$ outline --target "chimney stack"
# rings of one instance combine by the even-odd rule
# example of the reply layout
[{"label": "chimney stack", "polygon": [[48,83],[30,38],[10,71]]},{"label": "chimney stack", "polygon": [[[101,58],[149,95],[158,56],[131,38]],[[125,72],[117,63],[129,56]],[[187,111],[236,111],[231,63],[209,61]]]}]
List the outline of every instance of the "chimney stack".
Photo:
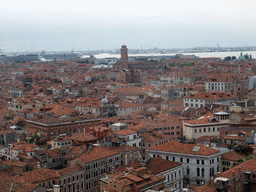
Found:
[{"label": "chimney stack", "polygon": [[52,192],[60,192],[60,185],[53,185],[53,186],[54,191]]}]

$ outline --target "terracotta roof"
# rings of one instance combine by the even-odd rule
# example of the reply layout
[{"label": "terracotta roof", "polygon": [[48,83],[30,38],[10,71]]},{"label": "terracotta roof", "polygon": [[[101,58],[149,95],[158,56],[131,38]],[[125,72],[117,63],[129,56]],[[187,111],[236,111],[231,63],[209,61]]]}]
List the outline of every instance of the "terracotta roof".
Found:
[{"label": "terracotta roof", "polygon": [[183,97],[186,98],[193,98],[204,99],[219,100],[235,98],[237,96],[228,93],[220,92],[203,92],[201,93],[193,94]]},{"label": "terracotta roof", "polygon": [[73,133],[71,137],[69,138],[72,140],[76,142],[85,142],[94,141],[98,139],[93,135],[90,133]]},{"label": "terracotta roof", "polygon": [[245,141],[246,139],[246,137],[242,136],[237,136],[227,135],[223,135],[222,138],[226,140],[230,140],[241,141]]},{"label": "terracotta roof", "polygon": [[66,168],[62,169],[61,169],[58,171],[61,176],[66,175],[77,172],[84,169],[82,168],[84,167],[82,167],[78,165],[73,165],[75,166],[70,166]]},{"label": "terracotta roof", "polygon": [[238,152],[235,151],[231,151],[227,153],[221,155],[221,159],[223,160],[238,161],[239,161],[246,157],[246,156],[247,155],[241,154]]},{"label": "terracotta roof", "polygon": [[146,166],[148,169],[148,170],[152,172],[152,174],[156,175],[162,172],[165,172],[166,171],[182,165],[181,163],[171,161],[163,159],[160,156],[155,158],[149,158],[151,159],[147,162]]},{"label": "terracotta roof", "polygon": [[134,130],[130,129],[122,129],[124,130],[120,130],[114,133],[117,135],[127,135],[136,134],[136,132]]},{"label": "terracotta roof", "polygon": [[57,170],[48,169],[42,168],[39,169],[27,172],[25,172],[19,175],[10,177],[8,180],[10,180],[25,183],[31,183],[31,184],[47,180],[51,179],[58,178],[60,175]]},{"label": "terracotta roof", "polygon": [[220,174],[219,177],[229,178],[229,179],[233,177],[233,175],[236,175],[240,173],[240,172],[247,171],[256,172],[256,159],[253,159],[246,161],[241,164],[238,165]]},{"label": "terracotta roof", "polygon": [[211,185],[207,184],[199,187],[194,187],[196,188],[192,187],[195,188],[191,191],[194,192],[216,192],[217,191],[215,187],[213,186],[209,186]]},{"label": "terracotta roof", "polygon": [[77,158],[77,161],[82,163],[83,164],[84,164],[98,160],[104,158],[114,155],[118,154],[119,152],[112,150],[106,150],[104,147],[104,149],[102,148],[96,147],[92,149],[87,152],[86,152],[79,158]]},{"label": "terracotta roof", "polygon": [[[179,143],[179,142],[174,140],[169,142],[168,142],[161,145],[156,146],[152,148],[151,149],[151,150],[158,151],[162,151],[178,153],[189,154],[198,155],[202,155],[207,156],[219,153],[221,152],[217,150],[209,147],[203,146],[205,145],[187,144]],[[193,147],[197,147],[199,148],[198,152],[197,150],[192,150],[195,148]]]}]

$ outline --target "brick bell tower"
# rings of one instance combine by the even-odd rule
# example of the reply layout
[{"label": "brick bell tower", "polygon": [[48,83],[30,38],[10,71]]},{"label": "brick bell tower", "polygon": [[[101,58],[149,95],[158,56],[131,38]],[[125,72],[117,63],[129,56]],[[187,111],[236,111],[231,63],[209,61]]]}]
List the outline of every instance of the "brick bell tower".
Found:
[{"label": "brick bell tower", "polygon": [[120,48],[121,52],[121,68],[129,69],[128,68],[128,50],[126,46],[127,45],[122,45],[121,50]]}]

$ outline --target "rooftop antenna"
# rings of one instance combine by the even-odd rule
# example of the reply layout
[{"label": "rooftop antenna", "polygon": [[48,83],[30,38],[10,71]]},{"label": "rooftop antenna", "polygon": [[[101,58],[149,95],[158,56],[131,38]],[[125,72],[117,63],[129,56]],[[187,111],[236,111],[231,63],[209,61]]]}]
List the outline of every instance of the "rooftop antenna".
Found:
[{"label": "rooftop antenna", "polygon": [[12,192],[13,182],[12,182],[10,186],[9,192]]}]

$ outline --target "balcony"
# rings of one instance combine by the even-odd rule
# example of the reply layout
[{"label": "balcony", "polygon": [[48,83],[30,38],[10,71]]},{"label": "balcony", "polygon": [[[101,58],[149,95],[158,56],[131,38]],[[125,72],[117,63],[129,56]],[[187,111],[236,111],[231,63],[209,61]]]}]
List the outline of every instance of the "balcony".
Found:
[{"label": "balcony", "polygon": [[226,190],[230,187],[229,180],[228,178],[218,177],[214,179],[214,187],[219,190],[226,191],[228,191]]}]

